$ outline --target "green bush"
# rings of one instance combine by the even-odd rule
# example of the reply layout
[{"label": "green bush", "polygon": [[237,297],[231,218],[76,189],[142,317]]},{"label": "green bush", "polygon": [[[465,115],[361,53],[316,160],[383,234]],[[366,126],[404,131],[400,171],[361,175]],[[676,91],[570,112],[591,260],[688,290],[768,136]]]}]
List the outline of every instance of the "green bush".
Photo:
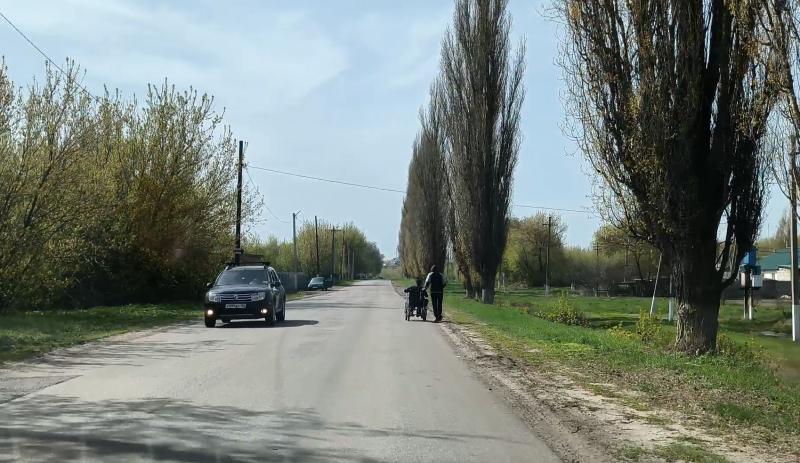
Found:
[{"label": "green bush", "polygon": [[628,330],[623,327],[622,322],[617,325],[612,327],[607,330],[610,335],[620,339],[633,340],[639,340],[638,334]]},{"label": "green bush", "polygon": [[641,341],[646,343],[650,343],[658,339],[661,332],[661,325],[660,318],[655,314],[651,314],[645,310],[640,310],[639,318],[636,324],[636,333]]},{"label": "green bush", "polygon": [[762,357],[756,347],[750,340],[743,343],[738,343],[729,336],[725,334],[718,334],[716,352],[719,355],[738,362],[745,363],[760,363]]},{"label": "green bush", "polygon": [[562,292],[552,311],[548,312],[536,312],[535,314],[537,317],[545,319],[549,321],[560,323],[567,325],[580,326],[589,326],[588,318],[583,313],[578,311],[570,302],[566,292]]}]

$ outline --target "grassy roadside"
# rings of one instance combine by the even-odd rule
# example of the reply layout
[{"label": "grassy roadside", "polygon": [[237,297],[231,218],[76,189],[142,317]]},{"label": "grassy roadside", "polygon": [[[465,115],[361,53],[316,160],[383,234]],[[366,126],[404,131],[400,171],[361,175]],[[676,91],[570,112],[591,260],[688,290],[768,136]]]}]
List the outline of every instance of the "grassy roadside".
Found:
[{"label": "grassy roadside", "polygon": [[14,311],[0,313],[0,362],[22,359],[58,348],[66,347],[122,333],[166,325],[192,319],[198,319],[202,316],[201,307],[198,303],[169,303],[165,304],[139,304],[114,307],[100,307],[78,310]]},{"label": "grassy roadside", "polygon": [[[187,303],[138,304],[114,307],[101,307],[79,310],[17,311],[0,312],[0,363],[23,359],[59,348],[67,347],[118,334],[172,324],[188,320],[202,320],[202,307],[200,303]],[[311,295],[304,292],[287,294],[287,301],[302,299]]]},{"label": "grassy roadside", "polygon": [[[732,432],[761,445],[768,444],[786,452],[799,452],[790,443],[800,435],[800,383],[777,373],[781,368],[778,355],[785,346],[771,350],[762,348],[744,333],[732,331],[733,319],[722,323],[729,340],[726,354],[691,358],[669,350],[674,334],[674,327],[655,324],[652,339],[645,342],[636,336],[638,309],[632,317],[631,301],[608,300],[594,308],[581,298],[569,299],[579,311],[585,311],[589,326],[572,326],[540,319],[542,313],[555,311],[556,298],[544,298],[534,295],[499,295],[495,307],[464,299],[456,289],[446,294],[446,317],[454,322],[469,325],[500,351],[545,373],[551,371],[566,375],[591,391],[620,401],[639,410],[678,410],[691,417],[693,425],[700,426],[712,432]],[[722,461],[693,442],[655,450],[670,461],[677,454],[685,454],[684,461]],[[769,339],[764,344],[777,342]]]}]

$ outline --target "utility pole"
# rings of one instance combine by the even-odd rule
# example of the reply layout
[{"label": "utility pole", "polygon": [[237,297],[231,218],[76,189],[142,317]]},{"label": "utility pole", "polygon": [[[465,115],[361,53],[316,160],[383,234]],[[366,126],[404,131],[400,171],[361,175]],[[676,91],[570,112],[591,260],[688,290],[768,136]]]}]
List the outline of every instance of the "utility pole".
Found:
[{"label": "utility pole", "polygon": [[547,241],[546,254],[545,289],[545,295],[549,296],[550,292],[549,281],[549,266],[550,248],[551,232],[552,220],[552,216],[548,216],[548,228]]},{"label": "utility pole", "polygon": [[349,274],[347,270],[349,266],[348,254],[347,245],[347,241],[343,238],[343,252],[342,259],[340,263],[340,273],[343,277]]},{"label": "utility pole", "polygon": [[242,190],[243,149],[243,141],[239,139],[239,159],[238,166],[237,195],[236,227],[235,242],[234,263],[239,265],[242,252],[241,245],[241,212]]},{"label": "utility pole", "polygon": [[752,320],[752,288],[751,269],[747,267],[744,273],[744,290],[743,313],[743,320]]},{"label": "utility pole", "polygon": [[332,257],[331,278],[332,282],[333,282],[336,269],[335,262],[335,235],[336,231],[340,231],[334,227],[331,229],[332,233]]},{"label": "utility pole", "polygon": [[318,225],[317,217],[315,214],[315,231],[316,253],[316,269],[317,271],[315,275],[320,276],[319,244]]},{"label": "utility pole", "polygon": [[300,211],[292,213],[293,237],[293,242],[294,264],[294,271],[299,273],[299,260],[297,248],[296,227],[296,218],[298,214],[299,216]]},{"label": "utility pole", "polygon": [[674,272],[670,271],[669,293],[668,308],[668,321],[672,322],[674,317],[674,307],[675,299],[673,293],[673,273]]},{"label": "utility pole", "polygon": [[796,180],[797,168],[796,160],[797,154],[797,141],[796,136],[792,136],[791,143],[790,190],[791,188],[790,199],[791,203],[790,208],[790,251],[791,257],[790,261],[792,317],[792,340],[795,342],[800,342],[800,309],[797,303],[797,235],[797,178]]}]

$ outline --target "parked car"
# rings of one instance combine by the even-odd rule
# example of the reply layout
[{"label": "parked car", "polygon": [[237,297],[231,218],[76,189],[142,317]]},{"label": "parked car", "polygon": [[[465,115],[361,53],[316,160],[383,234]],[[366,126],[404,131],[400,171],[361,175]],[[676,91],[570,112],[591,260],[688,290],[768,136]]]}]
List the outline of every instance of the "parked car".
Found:
[{"label": "parked car", "polygon": [[219,275],[214,283],[207,283],[208,290],[205,297],[204,316],[206,327],[215,327],[217,319],[226,323],[236,319],[254,319],[265,318],[267,325],[273,325],[277,322],[285,320],[286,300],[285,290],[275,270],[267,264],[228,265]]},{"label": "parked car", "polygon": [[309,282],[307,286],[307,290],[326,290],[331,286],[328,284],[329,280],[323,277],[313,277]]}]

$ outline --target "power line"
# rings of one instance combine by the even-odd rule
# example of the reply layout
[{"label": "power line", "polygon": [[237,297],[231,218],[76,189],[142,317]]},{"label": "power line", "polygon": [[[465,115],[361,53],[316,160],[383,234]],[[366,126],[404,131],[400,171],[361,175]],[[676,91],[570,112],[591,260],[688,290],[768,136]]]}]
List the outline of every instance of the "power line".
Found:
[{"label": "power line", "polygon": [[589,214],[593,214],[593,212],[585,209],[582,210],[576,209],[559,208],[551,207],[537,206],[521,204],[513,204],[514,207],[535,209],[544,210],[548,210],[565,212],[569,212]]},{"label": "power line", "polygon": [[[331,179],[312,176],[257,166],[250,164],[249,167],[256,169],[283,175],[337,184],[368,189],[405,194],[405,191],[391,188],[380,187]],[[538,206],[522,204],[513,204],[514,207],[556,211],[580,213],[592,215],[593,212],[586,210]]]},{"label": "power line", "polygon": [[[0,16],[27,42],[52,65],[68,79],[75,80],[65,70],[52,59],[38,46],[21,30],[4,14],[0,10]],[[95,96],[80,82],[75,82],[85,93],[96,100],[100,99]]]},{"label": "power line", "polygon": [[[264,206],[271,215],[278,221],[285,224],[288,224],[289,222],[285,220],[280,219],[269,207],[268,205],[264,204]],[[245,172],[247,173],[248,179],[248,180],[253,188],[257,190],[257,188],[253,181],[249,171],[249,165],[245,165]]]},{"label": "power line", "polygon": [[251,165],[249,167],[256,169],[284,175],[325,182],[343,185],[368,189],[390,192],[405,194],[405,191],[396,189],[380,187],[343,181],[324,178],[311,176],[262,167]]}]

